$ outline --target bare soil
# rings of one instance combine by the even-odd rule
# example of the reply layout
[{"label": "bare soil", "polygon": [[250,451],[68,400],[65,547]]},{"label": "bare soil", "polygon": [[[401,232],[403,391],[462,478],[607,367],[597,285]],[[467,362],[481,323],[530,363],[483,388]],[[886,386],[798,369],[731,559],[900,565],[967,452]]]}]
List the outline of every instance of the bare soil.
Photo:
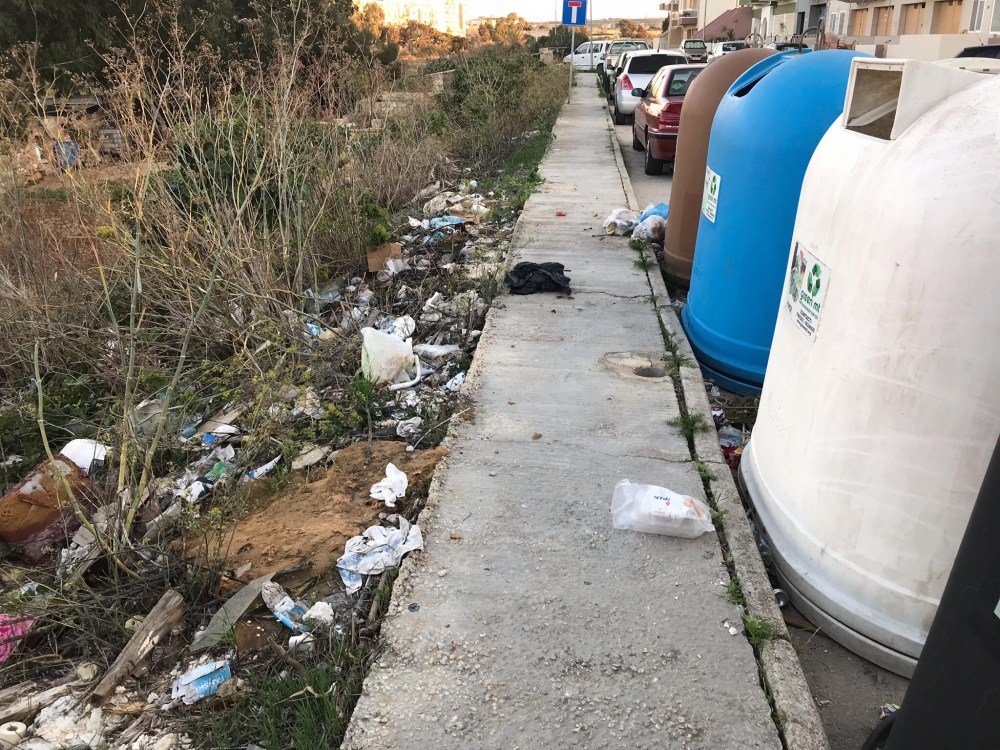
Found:
[{"label": "bare soil", "polygon": [[[345,542],[368,527],[386,507],[369,497],[371,486],[384,478],[386,465],[391,462],[407,475],[409,483],[406,498],[397,502],[397,510],[404,511],[415,498],[425,497],[436,465],[446,453],[445,449],[418,450],[407,454],[405,442],[376,441],[372,445],[371,461],[366,463],[367,443],[360,442],[340,451],[329,469],[294,474],[284,488],[261,499],[247,516],[235,524],[224,538],[219,556],[227,556],[226,569],[235,571],[249,563],[251,567],[240,579],[247,580],[304,563],[311,563],[310,575],[319,574],[331,567],[343,553]],[[199,557],[205,556],[206,544],[203,540],[197,548]],[[258,486],[268,480],[263,477]]]}]

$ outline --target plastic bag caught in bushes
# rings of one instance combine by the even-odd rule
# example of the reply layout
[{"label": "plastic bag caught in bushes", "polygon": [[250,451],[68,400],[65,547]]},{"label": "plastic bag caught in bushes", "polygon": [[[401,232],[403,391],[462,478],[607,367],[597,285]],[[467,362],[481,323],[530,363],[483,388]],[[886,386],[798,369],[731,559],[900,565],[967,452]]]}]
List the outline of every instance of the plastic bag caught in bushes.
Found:
[{"label": "plastic bag caught in bushes", "polygon": [[396,383],[416,363],[410,339],[403,340],[393,335],[384,333],[372,328],[363,328],[361,331],[363,339],[362,358],[361,367],[366,378],[377,383],[388,384]]},{"label": "plastic bag caught in bushes", "polygon": [[677,493],[665,488],[652,485],[634,484],[627,480],[623,480],[615,487],[612,506],[612,522],[614,528],[686,538],[694,538],[706,532],[714,531],[709,507],[699,499]]},{"label": "plastic bag caught in bushes", "polygon": [[652,214],[638,223],[633,232],[633,238],[646,240],[657,243],[662,243],[665,235],[666,222],[660,215]]},{"label": "plastic bag caught in bushes", "polygon": [[614,209],[602,225],[609,235],[625,236],[635,227],[638,222],[638,218],[634,211],[628,209],[621,208]]}]

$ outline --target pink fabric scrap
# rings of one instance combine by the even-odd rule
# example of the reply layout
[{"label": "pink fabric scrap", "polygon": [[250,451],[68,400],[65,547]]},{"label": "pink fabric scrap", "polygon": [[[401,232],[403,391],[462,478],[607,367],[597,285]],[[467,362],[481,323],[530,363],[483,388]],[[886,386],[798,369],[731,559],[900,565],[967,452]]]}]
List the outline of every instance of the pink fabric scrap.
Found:
[{"label": "pink fabric scrap", "polygon": [[5,662],[13,651],[17,644],[17,640],[26,634],[33,624],[33,620],[0,613],[0,665]]}]

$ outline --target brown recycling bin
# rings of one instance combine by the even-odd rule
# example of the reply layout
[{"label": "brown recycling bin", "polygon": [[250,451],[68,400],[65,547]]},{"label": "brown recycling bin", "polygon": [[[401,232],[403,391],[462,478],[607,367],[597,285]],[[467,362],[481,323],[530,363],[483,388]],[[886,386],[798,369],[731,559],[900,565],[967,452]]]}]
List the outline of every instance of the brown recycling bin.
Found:
[{"label": "brown recycling bin", "polygon": [[664,273],[671,282],[686,289],[689,285],[695,249],[704,183],[710,132],[716,111],[723,97],[733,82],[749,68],[766,57],[776,54],[775,50],[751,48],[730,53],[710,63],[691,85],[685,97],[682,109],[664,245],[663,266]]}]

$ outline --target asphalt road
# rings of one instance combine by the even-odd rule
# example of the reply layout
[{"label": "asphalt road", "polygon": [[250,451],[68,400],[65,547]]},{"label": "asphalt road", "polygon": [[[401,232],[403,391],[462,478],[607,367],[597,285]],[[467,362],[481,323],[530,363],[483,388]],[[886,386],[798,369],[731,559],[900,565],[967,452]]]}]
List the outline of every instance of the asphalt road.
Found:
[{"label": "asphalt road", "polygon": [[614,126],[635,196],[638,202],[640,210],[645,208],[650,203],[658,204],[662,202],[669,203],[672,178],[669,169],[665,168],[660,176],[649,176],[643,172],[644,152],[632,150],[632,126],[630,121],[628,125],[620,126]]}]

